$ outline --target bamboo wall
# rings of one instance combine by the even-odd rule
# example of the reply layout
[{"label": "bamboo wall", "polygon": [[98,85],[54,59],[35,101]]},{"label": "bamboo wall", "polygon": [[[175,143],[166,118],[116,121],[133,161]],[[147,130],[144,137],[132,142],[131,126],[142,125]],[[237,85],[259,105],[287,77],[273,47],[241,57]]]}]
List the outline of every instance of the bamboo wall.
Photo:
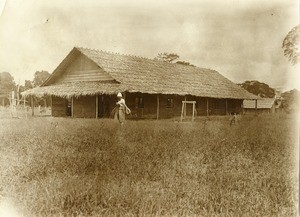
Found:
[{"label": "bamboo wall", "polygon": [[55,117],[66,117],[67,115],[67,103],[68,103],[67,99],[62,98],[58,97],[51,97],[52,105],[52,116]]},{"label": "bamboo wall", "polygon": [[73,117],[78,118],[95,118],[96,116],[96,97],[94,96],[84,96],[77,98],[73,98]]}]

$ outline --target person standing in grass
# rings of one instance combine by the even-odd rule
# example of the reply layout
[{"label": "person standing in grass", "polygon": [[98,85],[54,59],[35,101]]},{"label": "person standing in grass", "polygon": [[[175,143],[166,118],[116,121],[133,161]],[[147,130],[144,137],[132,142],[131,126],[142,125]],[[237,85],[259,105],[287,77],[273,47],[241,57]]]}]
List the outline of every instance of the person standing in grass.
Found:
[{"label": "person standing in grass", "polygon": [[119,92],[117,95],[118,100],[116,104],[115,119],[117,119],[120,123],[122,126],[125,120],[125,116],[126,114],[130,114],[131,112],[129,108],[127,106],[124,99],[123,98],[121,93]]}]

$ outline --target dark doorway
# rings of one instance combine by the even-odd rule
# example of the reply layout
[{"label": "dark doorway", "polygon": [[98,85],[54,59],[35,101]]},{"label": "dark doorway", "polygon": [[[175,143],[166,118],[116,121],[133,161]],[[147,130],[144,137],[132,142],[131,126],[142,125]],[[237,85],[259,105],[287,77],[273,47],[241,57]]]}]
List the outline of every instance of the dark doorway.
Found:
[{"label": "dark doorway", "polygon": [[98,117],[101,118],[108,118],[110,115],[110,96],[108,95],[102,95],[98,96]]},{"label": "dark doorway", "polygon": [[66,105],[67,103],[67,114],[65,115],[69,116],[72,116],[72,108],[73,110],[72,105],[72,98],[68,98],[67,101]]}]

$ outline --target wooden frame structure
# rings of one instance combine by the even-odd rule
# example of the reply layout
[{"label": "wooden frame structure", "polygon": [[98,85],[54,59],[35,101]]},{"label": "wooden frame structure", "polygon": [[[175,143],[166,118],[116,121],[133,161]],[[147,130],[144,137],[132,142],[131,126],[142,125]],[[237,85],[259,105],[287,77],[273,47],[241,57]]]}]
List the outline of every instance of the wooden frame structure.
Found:
[{"label": "wooden frame structure", "polygon": [[[10,113],[12,118],[17,117],[18,117],[16,110],[17,110],[17,106],[18,106],[20,102],[23,102],[24,106],[25,116],[27,119],[27,109],[26,102],[29,102],[26,99],[25,95],[23,98],[23,99],[18,98],[20,97],[15,98],[15,96],[14,91],[11,92],[11,96],[12,97],[8,98],[10,104],[9,108],[10,106]],[[31,98],[33,98],[32,96]],[[33,112],[32,113],[33,115]]]},{"label": "wooden frame structure", "polygon": [[195,109],[196,101],[188,101],[184,100],[183,102],[182,100],[182,106],[181,117],[180,122],[182,122],[182,121],[186,115],[186,104],[191,104],[193,105],[192,112],[192,122],[194,121],[195,117]]}]

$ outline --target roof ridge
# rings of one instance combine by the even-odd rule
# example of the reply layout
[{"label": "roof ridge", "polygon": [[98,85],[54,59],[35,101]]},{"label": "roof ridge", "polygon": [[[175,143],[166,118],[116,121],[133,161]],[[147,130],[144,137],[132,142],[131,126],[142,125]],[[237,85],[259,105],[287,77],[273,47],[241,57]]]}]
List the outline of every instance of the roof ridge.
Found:
[{"label": "roof ridge", "polygon": [[106,50],[92,48],[76,46],[74,47],[80,50],[82,49],[86,50],[90,50],[93,51],[106,53],[109,54],[113,54],[123,56],[138,58],[152,61],[165,63],[169,64],[173,64],[171,63],[165,62],[153,59],[146,57],[136,55],[132,54],[115,52]]},{"label": "roof ridge", "polygon": [[[147,57],[139,56],[132,54],[115,52],[106,50],[92,48],[76,46],[74,47],[80,50],[81,49],[83,49],[97,52],[101,52],[103,53],[117,55],[121,56],[137,58],[142,59],[159,63],[171,66],[174,66],[185,67],[184,65],[173,63],[161,61],[154,58],[151,58],[153,59]],[[206,70],[213,71],[217,73],[219,73],[219,72],[213,69],[208,68],[204,68],[196,66],[194,67],[202,70]]]}]

